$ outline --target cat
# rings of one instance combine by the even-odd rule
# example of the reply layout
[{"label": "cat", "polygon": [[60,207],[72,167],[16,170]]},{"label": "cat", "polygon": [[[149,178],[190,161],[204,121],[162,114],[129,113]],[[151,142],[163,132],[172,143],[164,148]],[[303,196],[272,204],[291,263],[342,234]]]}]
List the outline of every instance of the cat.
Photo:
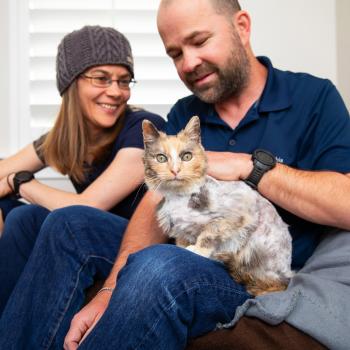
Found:
[{"label": "cat", "polygon": [[184,129],[175,136],[168,136],[159,130],[148,120],[144,120],[142,126],[145,152],[143,159],[145,170],[145,183],[149,189],[161,193],[163,197],[157,208],[157,218],[160,228],[170,237],[176,239],[176,244],[202,256],[223,262],[236,282],[244,284],[248,292],[254,296],[264,294],[268,292],[285,290],[293,274],[291,267],[291,255],[292,247],[291,238],[288,228],[270,202],[243,181],[219,181],[207,175],[207,158],[201,143],[199,117],[193,116]]}]

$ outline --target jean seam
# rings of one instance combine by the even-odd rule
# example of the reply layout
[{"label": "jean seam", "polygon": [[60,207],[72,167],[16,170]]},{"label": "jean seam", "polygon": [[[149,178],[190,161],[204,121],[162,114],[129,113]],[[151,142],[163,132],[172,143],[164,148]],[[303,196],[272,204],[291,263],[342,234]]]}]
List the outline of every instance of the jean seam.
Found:
[{"label": "jean seam", "polygon": [[[71,303],[74,294],[77,289],[80,279],[80,275],[82,271],[86,266],[91,258],[101,259],[112,264],[115,263],[106,258],[102,256],[94,255],[88,255],[82,254],[81,259],[82,263],[80,267],[77,271],[75,284],[63,310],[57,318],[57,320],[52,327],[48,331],[48,336],[41,342],[45,350],[50,348],[52,344],[54,337],[55,337],[64,317]],[[69,223],[65,220],[64,224],[69,232],[72,236],[75,242],[76,241],[76,237],[70,227]]]},{"label": "jean seam", "polygon": [[[66,305],[63,311],[55,323],[56,326],[52,329],[47,332],[51,333],[51,337],[50,334],[47,339],[44,339],[42,343],[44,347],[45,350],[50,348],[52,344],[54,337],[55,337],[65,315],[71,303],[74,294],[77,289],[80,279],[80,274],[81,272],[86,266],[89,263],[90,259],[94,258],[101,259],[111,264],[113,264],[114,263],[110,260],[104,257],[95,255],[89,255],[86,260],[81,266],[77,273],[77,277],[75,285],[66,303]],[[44,344],[46,343],[47,345]]]},{"label": "jean seam", "polygon": [[[215,289],[219,289],[218,288],[233,292],[237,294],[246,294],[246,292],[241,291],[237,290],[233,291],[233,289],[228,287],[216,284],[199,282],[196,282],[196,285],[184,290],[174,297],[173,299],[168,305],[165,309],[165,310],[169,310],[170,309],[175,305],[176,301],[176,299],[186,293],[191,293],[195,290],[199,289],[199,287],[204,287],[202,286],[210,287],[214,287]],[[138,350],[145,342],[149,336],[150,334],[156,327],[162,317],[162,315],[160,315],[156,320],[153,325],[140,342],[135,348],[135,350]]]}]

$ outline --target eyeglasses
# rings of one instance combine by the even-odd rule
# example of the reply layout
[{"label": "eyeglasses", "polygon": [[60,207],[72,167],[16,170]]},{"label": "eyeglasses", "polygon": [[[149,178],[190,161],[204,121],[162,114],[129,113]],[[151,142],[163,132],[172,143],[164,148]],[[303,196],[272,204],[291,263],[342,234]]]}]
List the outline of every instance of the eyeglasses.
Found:
[{"label": "eyeglasses", "polygon": [[112,79],[106,76],[90,76],[83,74],[82,73],[81,77],[88,79],[93,86],[103,88],[107,88],[112,85],[113,82],[116,82],[119,88],[122,89],[127,90],[131,88],[136,84],[136,80],[132,79],[133,78],[117,79]]}]

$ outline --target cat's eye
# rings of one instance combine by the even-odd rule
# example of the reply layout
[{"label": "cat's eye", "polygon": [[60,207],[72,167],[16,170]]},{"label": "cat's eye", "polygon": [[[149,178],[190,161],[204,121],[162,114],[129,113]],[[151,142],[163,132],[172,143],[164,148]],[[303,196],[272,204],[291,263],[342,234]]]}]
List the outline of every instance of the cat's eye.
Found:
[{"label": "cat's eye", "polygon": [[156,156],[156,160],[160,163],[164,163],[167,162],[168,158],[163,154],[157,154]]},{"label": "cat's eye", "polygon": [[187,152],[185,153],[181,156],[181,159],[184,161],[190,161],[192,158],[193,157],[191,152]]}]

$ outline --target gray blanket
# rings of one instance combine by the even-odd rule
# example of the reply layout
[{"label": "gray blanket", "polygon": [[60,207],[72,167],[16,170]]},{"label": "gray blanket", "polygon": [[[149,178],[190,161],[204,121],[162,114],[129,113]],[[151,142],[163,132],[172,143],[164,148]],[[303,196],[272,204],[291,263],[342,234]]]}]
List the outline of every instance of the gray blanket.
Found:
[{"label": "gray blanket", "polygon": [[295,327],[308,334],[330,349],[339,350],[350,350],[350,232],[333,231],[327,234],[323,239],[312,256],[291,281],[287,291],[274,293],[248,300],[237,310],[235,317],[230,324],[223,326],[225,327],[234,325],[242,315],[256,317],[272,325],[285,321]]}]

